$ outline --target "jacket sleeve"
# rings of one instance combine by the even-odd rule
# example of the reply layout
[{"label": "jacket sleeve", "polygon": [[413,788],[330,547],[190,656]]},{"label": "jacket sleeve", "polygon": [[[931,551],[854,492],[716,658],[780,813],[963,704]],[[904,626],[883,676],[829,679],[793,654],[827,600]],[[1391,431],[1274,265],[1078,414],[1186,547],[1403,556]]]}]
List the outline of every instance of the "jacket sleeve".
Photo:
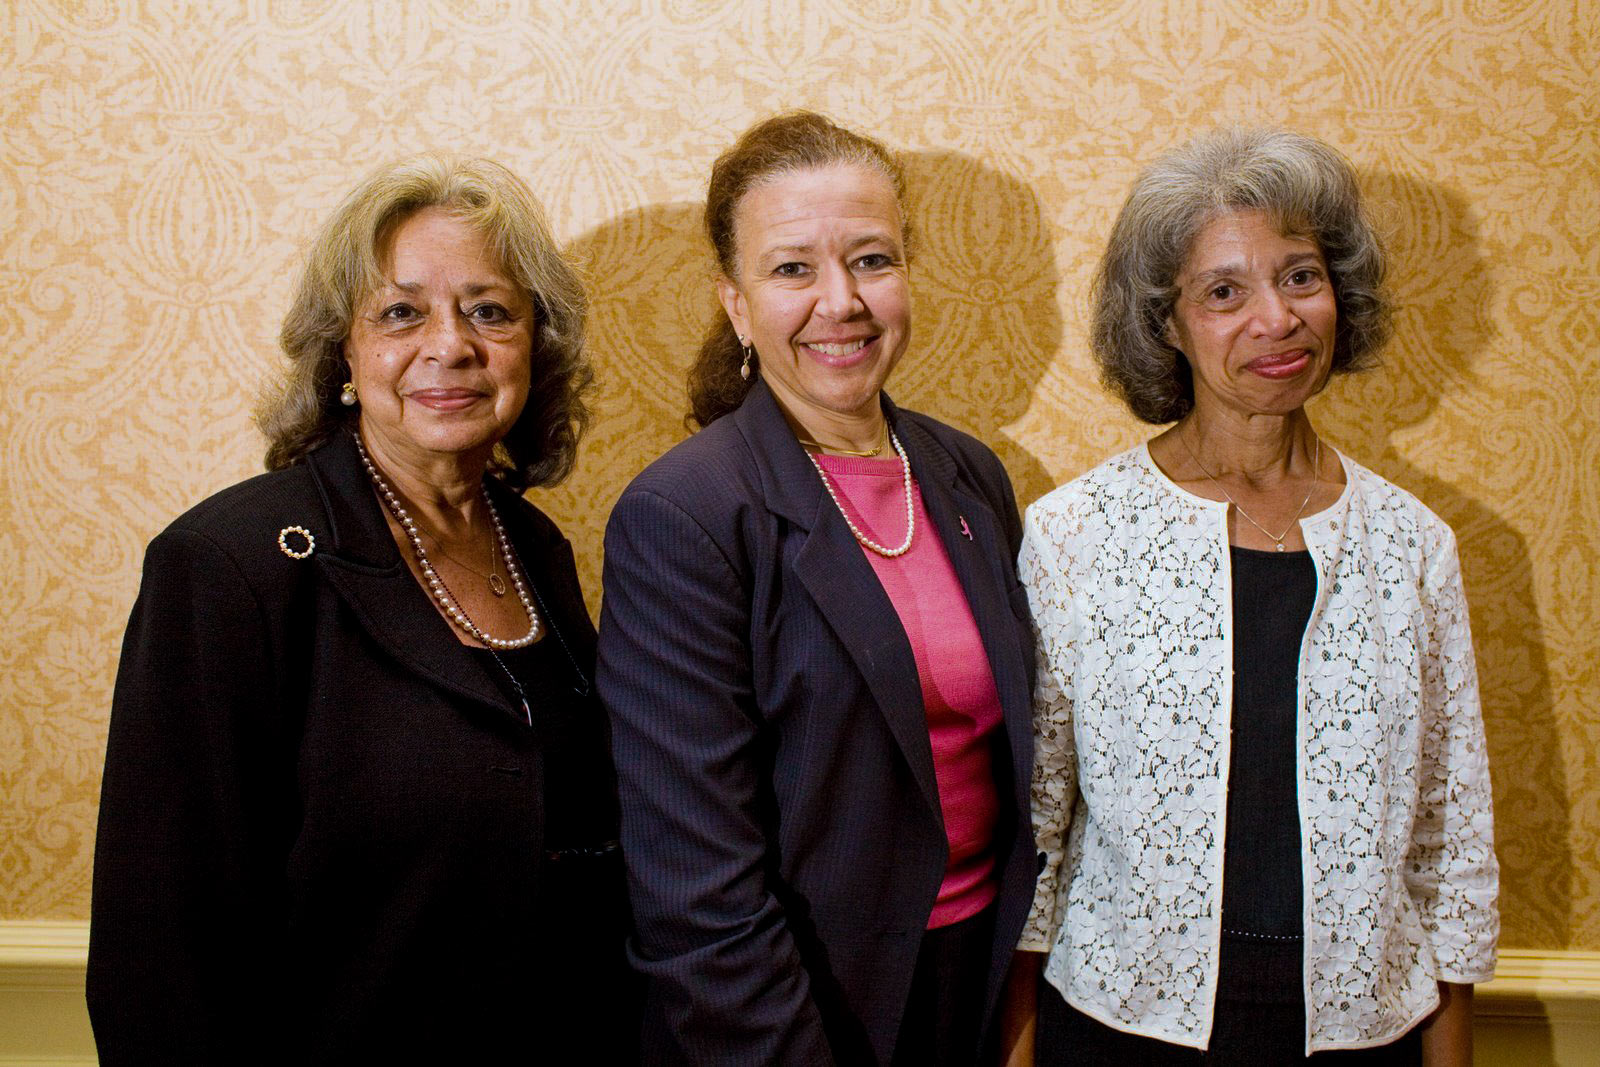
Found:
[{"label": "jacket sleeve", "polygon": [[1493,849],[1491,792],[1477,678],[1467,610],[1453,534],[1444,528],[1429,548],[1428,570],[1421,589],[1425,643],[1421,657],[1420,757],[1418,810],[1405,874],[1407,886],[1422,915],[1437,965],[1436,980],[1464,983],[1485,981],[1493,976],[1499,928],[1497,860]]},{"label": "jacket sleeve", "polygon": [[1054,947],[1062,917],[1061,905],[1066,889],[1064,865],[1067,834],[1077,796],[1077,759],[1074,730],[1072,697],[1077,660],[1067,577],[1064,572],[1065,547],[1050,538],[1064,536],[1037,505],[1029,510],[1018,558],[1018,574],[1027,591],[1034,624],[1038,670],[1034,698],[1035,757],[1031,793],[1035,837],[1043,859],[1032,907],[1018,948],[1046,953]]},{"label": "jacket sleeve", "polygon": [[806,971],[767,878],[776,860],[762,822],[765,799],[771,795],[761,754],[762,736],[754,701],[749,644],[749,592],[720,546],[673,501],[649,491],[629,490],[610,517],[605,543],[604,594],[597,674],[600,694],[611,716],[623,817],[622,837],[636,924],[634,964],[648,978],[646,1044],[655,1061],[706,1064],[807,1064],[832,1062]]},{"label": "jacket sleeve", "polygon": [[102,1064],[242,1062],[264,1039],[275,974],[270,964],[271,931],[281,911],[282,864],[265,861],[268,827],[263,770],[270,745],[260,732],[275,688],[266,631],[255,596],[232,559],[203,536],[171,529],[156,539],[147,552],[141,589],[128,625],[114,693],[95,854],[87,998]]}]

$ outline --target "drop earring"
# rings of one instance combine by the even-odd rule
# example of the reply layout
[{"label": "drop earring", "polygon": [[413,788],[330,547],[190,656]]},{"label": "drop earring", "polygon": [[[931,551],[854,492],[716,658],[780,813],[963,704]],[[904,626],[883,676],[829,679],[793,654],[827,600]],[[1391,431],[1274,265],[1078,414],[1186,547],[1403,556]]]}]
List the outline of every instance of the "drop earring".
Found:
[{"label": "drop earring", "polygon": [[353,382],[347,381],[342,387],[340,394],[340,403],[346,407],[354,407],[358,402],[358,395]]},{"label": "drop earring", "polygon": [[743,359],[740,369],[741,380],[749,381],[752,370],[752,350],[744,336],[740,335],[737,340],[743,349]]}]

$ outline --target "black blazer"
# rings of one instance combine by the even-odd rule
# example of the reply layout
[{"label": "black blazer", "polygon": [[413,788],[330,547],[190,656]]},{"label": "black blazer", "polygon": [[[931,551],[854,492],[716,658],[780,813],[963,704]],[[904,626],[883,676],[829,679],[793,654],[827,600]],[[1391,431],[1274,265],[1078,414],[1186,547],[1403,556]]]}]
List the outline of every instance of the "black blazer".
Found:
[{"label": "black blazer", "polygon": [[[645,1059],[664,1063],[889,1063],[922,934],[944,874],[948,852],[917,668],[894,608],[764,384],[757,384],[741,407],[666,453],[627,487],[608,522],[597,684],[612,718],[623,811],[623,841],[637,929],[633,963],[648,977]],[[1033,666],[1026,600],[1013,571],[1021,527],[1007,476],[991,450],[960,432],[885,402],[888,416],[909,455],[934,530],[943,541],[982,635],[1005,716],[994,757],[1003,815],[997,834],[1000,888],[987,997],[990,1017],[1031,899],[1036,871],[1027,799],[1032,749],[1030,707]]]},{"label": "black blazer", "polygon": [[[560,990],[620,980],[626,919],[620,862],[577,891],[554,876],[544,848],[544,742],[556,709],[536,707],[534,728],[439,616],[401,558],[349,437],[343,434],[296,466],[228,488],[189,511],[152,542],[125,641],[112,712],[95,863],[88,987],[90,1011],[103,1063],[345,1063],[528,1051],[547,1004],[560,1023],[541,1035],[545,1041],[584,1026],[586,1009]],[[574,690],[590,689],[594,634],[579,590],[570,547],[548,519],[490,478],[498,510],[543,602],[543,614],[573,656],[561,677]],[[594,788],[570,801],[584,808],[598,837],[614,835],[614,791],[599,704],[575,691],[561,721],[584,733]],[[279,531],[300,525],[316,539],[310,558],[293,560],[278,548]],[[589,1010],[613,1034],[627,1029],[610,1011]],[[579,934],[566,945],[551,926]]]}]

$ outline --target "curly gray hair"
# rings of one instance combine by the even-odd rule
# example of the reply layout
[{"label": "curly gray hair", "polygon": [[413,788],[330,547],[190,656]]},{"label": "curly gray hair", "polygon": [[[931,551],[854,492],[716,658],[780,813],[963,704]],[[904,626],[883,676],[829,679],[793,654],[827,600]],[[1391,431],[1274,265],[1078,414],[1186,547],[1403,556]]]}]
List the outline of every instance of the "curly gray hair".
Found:
[{"label": "curly gray hair", "polygon": [[1202,135],[1156,159],[1135,181],[1114,225],[1093,284],[1090,342],[1105,382],[1141,420],[1162,425],[1183,418],[1195,404],[1192,376],[1187,360],[1169,341],[1168,325],[1178,294],[1177,279],[1199,233],[1219,215],[1234,211],[1264,211],[1282,232],[1315,241],[1330,271],[1338,315],[1331,373],[1345,373],[1371,367],[1389,332],[1391,304],[1383,286],[1386,256],[1362,201],[1354,170],[1340,152],[1313,138],[1278,129],[1225,129]]}]

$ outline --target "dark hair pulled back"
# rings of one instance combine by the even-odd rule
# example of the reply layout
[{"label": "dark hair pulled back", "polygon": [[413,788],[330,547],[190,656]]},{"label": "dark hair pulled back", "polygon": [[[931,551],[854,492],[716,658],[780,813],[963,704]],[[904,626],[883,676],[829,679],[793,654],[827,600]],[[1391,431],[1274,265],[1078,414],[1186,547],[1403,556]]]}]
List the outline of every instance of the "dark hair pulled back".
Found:
[{"label": "dark hair pulled back", "polygon": [[[737,279],[736,211],[745,196],[757,186],[785,174],[840,165],[860,165],[880,171],[890,182],[900,210],[904,232],[909,230],[904,173],[894,155],[880,141],[845,129],[824,116],[800,109],[770,117],[750,127],[713,165],[705,207],[705,228],[722,275],[730,280]],[[727,315],[718,315],[709,328],[687,377],[690,406],[688,425],[702,428],[739,407],[754,381],[740,377],[743,349]]]}]

